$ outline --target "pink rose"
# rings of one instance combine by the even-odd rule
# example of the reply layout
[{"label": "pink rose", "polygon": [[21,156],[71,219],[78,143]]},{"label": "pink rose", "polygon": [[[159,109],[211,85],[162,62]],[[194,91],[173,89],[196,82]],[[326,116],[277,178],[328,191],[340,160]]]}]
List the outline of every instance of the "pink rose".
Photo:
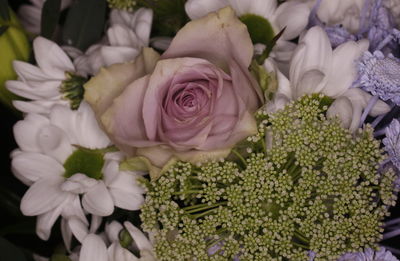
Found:
[{"label": "pink rose", "polygon": [[239,21],[231,8],[225,8],[202,19],[191,21],[177,33],[169,48],[161,57],[150,48],[144,48],[142,54],[131,63],[117,64],[104,69],[85,85],[85,98],[91,105],[105,130],[119,148],[131,155],[145,156],[156,166],[160,167],[173,157],[190,162],[197,162],[216,157],[225,157],[236,143],[257,131],[257,127],[253,113],[260,107],[262,96],[259,92],[259,87],[248,71],[253,54],[253,47],[246,26]]}]

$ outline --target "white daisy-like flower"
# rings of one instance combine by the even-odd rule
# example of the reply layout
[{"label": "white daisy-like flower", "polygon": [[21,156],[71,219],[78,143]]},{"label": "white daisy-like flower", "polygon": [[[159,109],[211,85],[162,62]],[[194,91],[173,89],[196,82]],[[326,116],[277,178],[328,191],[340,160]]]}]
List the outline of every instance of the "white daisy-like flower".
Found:
[{"label": "white daisy-like flower", "polygon": [[285,31],[273,49],[271,55],[284,71],[291,57],[292,52],[296,46],[294,43],[287,41],[297,37],[307,27],[310,9],[307,4],[299,2],[286,2],[278,6],[277,0],[222,0],[218,1],[210,0],[190,0],[186,2],[185,9],[188,15],[192,19],[196,19],[221,8],[230,5],[236,12],[239,18],[249,15],[256,15],[265,19],[269,22],[274,35],[277,35],[282,29],[286,27]]},{"label": "white daisy-like flower", "polygon": [[[82,245],[79,251],[79,261],[90,261],[94,260],[111,261],[131,261],[135,260],[150,261],[155,261],[153,250],[153,245],[143,232],[127,221],[122,225],[116,221],[106,224],[105,233],[97,234],[95,233],[97,229],[93,230],[91,225],[90,230],[80,220],[73,218],[69,220],[70,226],[74,235]],[[121,233],[127,233],[127,238],[125,235],[124,248],[121,244]],[[136,251],[140,253],[140,257],[135,256],[128,248]]]},{"label": "white daisy-like flower", "polygon": [[[15,176],[30,187],[21,201],[21,210],[24,215],[31,216],[38,216],[37,233],[43,239],[47,239],[53,224],[60,215],[65,217],[78,216],[82,221],[84,217],[82,207],[87,212],[97,216],[106,216],[111,215],[115,207],[131,210],[138,210],[143,201],[144,190],[137,184],[136,179],[139,172],[119,171],[119,163],[123,158],[123,154],[119,152],[108,152],[110,141],[100,128],[89,105],[82,101],[78,110],[74,111],[65,106],[57,105],[52,108],[48,117],[38,114],[28,114],[24,120],[17,122],[14,128],[14,136],[20,148],[12,153],[12,168]],[[82,201],[79,199],[82,194]]]},{"label": "white daisy-like flower", "polygon": [[134,59],[140,52],[142,47],[148,46],[152,22],[153,13],[151,9],[141,8],[133,13],[127,11],[115,9],[111,11],[110,18],[110,25],[107,31],[106,36],[101,42],[90,47],[84,54],[77,57],[74,61],[78,71],[83,74],[95,75],[101,67],[108,66],[112,64],[126,62]]},{"label": "white daisy-like flower", "polygon": [[82,84],[87,80],[76,74],[75,68],[70,59],[60,47],[53,42],[42,37],[37,37],[33,42],[33,48],[35,55],[37,66],[25,62],[17,61],[13,62],[14,69],[18,75],[18,80],[6,81],[6,87],[12,92],[31,101],[14,101],[13,105],[19,110],[26,113],[39,113],[44,114],[48,113],[51,107],[58,104],[65,105],[70,104],[72,107],[77,108],[83,96],[83,89]]},{"label": "white daisy-like flower", "polygon": [[[22,5],[21,6],[18,11],[18,15],[23,26],[27,31],[33,34],[38,35],[40,34],[41,26],[41,17],[43,6],[46,0],[30,0],[31,4],[31,5],[26,4]],[[63,10],[69,6],[72,2],[74,0],[62,0],[61,3],[61,10]]]},{"label": "white daisy-like flower", "polygon": [[[359,30],[360,24],[360,19],[365,0],[337,0],[333,1],[327,0],[322,0],[319,7],[317,11],[317,15],[320,20],[330,26],[341,24],[343,27],[351,33],[355,33]],[[317,0],[291,0],[291,2],[299,2],[307,4],[311,8],[316,4]]]},{"label": "white daisy-like flower", "polygon": [[[361,114],[363,110],[367,105],[372,96],[359,88],[351,88],[353,83],[357,77],[357,71],[356,62],[368,48],[368,40],[362,40],[358,42],[350,41],[339,46],[333,51],[328,37],[321,27],[313,27],[300,39],[299,44],[294,53],[290,66],[290,81],[293,88],[289,89],[285,89],[285,95],[292,99],[296,99],[305,94],[316,93],[320,93],[336,99],[328,112],[328,115],[339,115],[345,127],[354,130],[359,126]],[[370,113],[371,116],[376,116],[387,112],[391,109],[387,104],[379,100]]]}]

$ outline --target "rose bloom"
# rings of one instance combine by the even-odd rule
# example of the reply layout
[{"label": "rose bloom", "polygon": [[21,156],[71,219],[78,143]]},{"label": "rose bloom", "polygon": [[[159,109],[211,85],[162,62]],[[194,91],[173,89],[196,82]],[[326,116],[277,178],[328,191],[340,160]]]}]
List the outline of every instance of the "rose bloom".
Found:
[{"label": "rose bloom", "polygon": [[241,140],[257,132],[257,125],[253,114],[261,106],[262,96],[257,83],[248,70],[253,54],[253,46],[246,27],[237,18],[231,8],[227,7],[200,19],[191,21],[179,31],[169,47],[161,57],[150,48],[144,48],[140,56],[130,63],[116,64],[102,70],[85,85],[85,99],[93,108],[98,119],[109,136],[118,147],[129,155],[145,156],[155,167],[162,167],[171,159],[178,159],[194,163],[227,156],[234,145]]}]

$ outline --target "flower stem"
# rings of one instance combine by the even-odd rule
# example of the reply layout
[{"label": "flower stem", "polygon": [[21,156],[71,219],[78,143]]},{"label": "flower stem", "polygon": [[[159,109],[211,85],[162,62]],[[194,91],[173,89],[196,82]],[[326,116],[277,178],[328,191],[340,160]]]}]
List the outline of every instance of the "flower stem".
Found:
[{"label": "flower stem", "polygon": [[369,113],[373,108],[377,102],[378,102],[379,98],[378,96],[373,96],[369,101],[361,116],[359,126],[359,128],[361,128],[365,121]]},{"label": "flower stem", "polygon": [[226,205],[226,202],[220,202],[212,205],[204,204],[194,206],[190,206],[193,207],[189,209],[183,208],[183,211],[184,209],[186,213],[190,214],[205,210],[217,208],[216,207],[223,205]]},{"label": "flower stem", "polygon": [[235,156],[239,158],[239,159],[243,164],[244,166],[248,166],[247,165],[246,161],[240,153],[234,149],[232,149],[232,151],[235,155]]}]

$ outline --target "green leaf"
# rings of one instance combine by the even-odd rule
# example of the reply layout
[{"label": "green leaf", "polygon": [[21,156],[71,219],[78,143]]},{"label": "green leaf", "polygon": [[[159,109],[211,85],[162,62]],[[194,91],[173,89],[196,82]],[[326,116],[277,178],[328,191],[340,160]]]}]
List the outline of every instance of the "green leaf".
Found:
[{"label": "green leaf", "polygon": [[46,0],[43,6],[41,18],[41,35],[46,38],[51,39],[53,39],[56,28],[60,17],[61,5],[61,0]]},{"label": "green leaf", "polygon": [[7,0],[0,0],[0,18],[1,18],[5,21],[9,21],[10,19],[9,9],[8,2]]},{"label": "green leaf", "polygon": [[279,39],[283,34],[286,29],[286,27],[284,27],[277,35],[273,37],[269,45],[266,45],[266,47],[262,54],[261,55],[257,57],[257,61],[261,66],[264,62],[266,58],[267,59],[269,56],[269,55],[273,48],[276,44]]},{"label": "green leaf", "polygon": [[73,154],[72,153],[64,163],[65,173],[64,175],[67,179],[76,173],[81,173],[86,175],[91,178],[96,179],[101,179],[103,174],[102,175],[102,170],[104,163],[103,155],[101,152],[94,150],[79,148]]},{"label": "green leaf", "polygon": [[188,16],[186,15],[185,8],[184,9],[186,0],[137,0],[137,7],[144,7],[152,9],[154,13],[154,19],[152,29],[152,35],[161,36],[174,36],[189,20]]},{"label": "green leaf", "polygon": [[270,45],[274,37],[274,32],[272,27],[269,21],[263,17],[257,15],[251,14],[246,14],[239,17],[239,19],[247,26],[251,39],[254,44],[258,43],[265,44],[266,46]]},{"label": "green leaf", "polygon": [[10,26],[4,25],[6,26],[0,26],[0,36],[6,32],[9,27]]},{"label": "green leaf", "polygon": [[0,209],[2,209],[3,214],[6,213],[16,218],[21,216],[20,208],[20,204],[21,198],[19,195],[2,185],[0,188]]},{"label": "green leaf", "polygon": [[17,247],[4,238],[2,237],[0,237],[0,250],[1,260],[20,261],[26,261],[26,259],[22,250],[21,250]]},{"label": "green leaf", "polygon": [[1,236],[12,235],[36,235],[36,222],[34,218],[30,217],[25,217],[25,219],[29,219],[28,220],[15,224],[3,227],[0,230],[0,234]]},{"label": "green leaf", "polygon": [[63,37],[63,43],[77,48],[84,51],[91,45],[100,40],[102,34],[104,29],[106,12],[107,7],[106,0],[77,0],[71,7],[68,13],[64,27]]}]

